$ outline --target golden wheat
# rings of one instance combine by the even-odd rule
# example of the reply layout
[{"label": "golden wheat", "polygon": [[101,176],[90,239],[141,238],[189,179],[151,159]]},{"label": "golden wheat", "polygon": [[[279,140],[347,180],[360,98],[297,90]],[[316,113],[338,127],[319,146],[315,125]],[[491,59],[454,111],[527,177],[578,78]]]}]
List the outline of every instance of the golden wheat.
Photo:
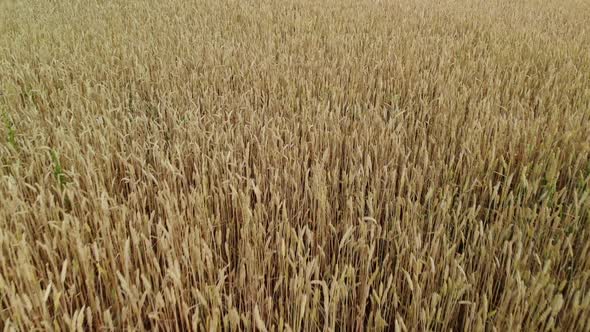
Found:
[{"label": "golden wheat", "polygon": [[588,1],[348,0],[231,1],[227,0],[62,1],[0,0],[0,318],[2,330],[258,330],[263,331],[366,330],[425,331],[590,330],[590,38]]}]

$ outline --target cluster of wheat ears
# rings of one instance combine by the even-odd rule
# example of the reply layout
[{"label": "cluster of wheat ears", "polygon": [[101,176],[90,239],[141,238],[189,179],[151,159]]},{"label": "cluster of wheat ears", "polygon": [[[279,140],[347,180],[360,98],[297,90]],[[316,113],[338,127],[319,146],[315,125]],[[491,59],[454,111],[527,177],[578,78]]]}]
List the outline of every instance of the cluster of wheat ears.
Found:
[{"label": "cluster of wheat ears", "polygon": [[112,0],[0,0],[0,327],[5,331],[58,330],[185,330],[336,331],[561,330],[590,331],[590,4],[585,0],[381,0],[154,0],[134,1]]}]

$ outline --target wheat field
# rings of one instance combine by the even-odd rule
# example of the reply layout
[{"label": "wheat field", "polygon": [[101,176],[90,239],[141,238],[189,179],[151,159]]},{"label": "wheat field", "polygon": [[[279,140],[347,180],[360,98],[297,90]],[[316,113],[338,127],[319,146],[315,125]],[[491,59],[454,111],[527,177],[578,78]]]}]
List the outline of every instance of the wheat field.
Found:
[{"label": "wheat field", "polygon": [[1,0],[0,9],[0,328],[4,331],[320,331],[590,331],[590,2],[585,0],[380,0],[243,0],[70,0]]}]

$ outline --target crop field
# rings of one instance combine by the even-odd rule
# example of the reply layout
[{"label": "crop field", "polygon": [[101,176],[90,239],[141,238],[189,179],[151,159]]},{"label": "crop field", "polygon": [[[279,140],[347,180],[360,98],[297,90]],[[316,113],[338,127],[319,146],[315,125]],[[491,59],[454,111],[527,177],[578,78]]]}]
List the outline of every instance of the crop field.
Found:
[{"label": "crop field", "polygon": [[584,0],[242,0],[0,0],[0,331],[590,331],[590,1]]}]

